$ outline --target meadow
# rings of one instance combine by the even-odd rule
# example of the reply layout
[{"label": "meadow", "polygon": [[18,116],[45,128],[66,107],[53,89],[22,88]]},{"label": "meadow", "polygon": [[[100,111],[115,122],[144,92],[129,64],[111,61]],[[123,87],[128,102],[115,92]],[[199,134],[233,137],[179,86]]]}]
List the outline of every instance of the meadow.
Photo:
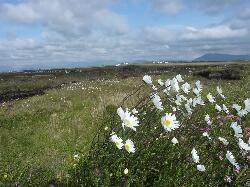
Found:
[{"label": "meadow", "polygon": [[[193,84],[198,80],[203,84],[205,95],[211,92],[216,92],[216,86],[220,85],[228,98],[225,103],[243,103],[245,99],[250,97],[250,62],[226,63],[212,63],[166,64],[158,65],[129,65],[125,66],[82,69],[68,69],[37,71],[30,71],[15,73],[0,73],[0,92],[1,96],[0,117],[0,186],[12,186],[16,185],[25,186],[47,186],[51,184],[62,186],[201,186],[224,186],[228,185],[239,186],[250,186],[250,175],[249,168],[250,160],[244,166],[239,173],[235,173],[233,168],[217,161],[207,160],[211,165],[206,173],[200,173],[190,164],[186,164],[187,161],[191,162],[188,154],[194,142],[200,141],[199,148],[206,149],[218,153],[221,149],[206,142],[202,136],[197,137],[197,132],[187,129],[190,139],[186,139],[181,136],[175,135],[179,141],[192,143],[185,145],[186,149],[171,145],[171,136],[164,133],[163,129],[156,127],[155,132],[149,129],[150,124],[157,125],[161,114],[155,110],[151,110],[152,106],[142,105],[139,112],[144,112],[150,109],[151,115],[144,115],[141,121],[145,120],[145,127],[132,136],[138,143],[143,151],[134,156],[119,152],[110,140],[110,135],[114,129],[128,138],[130,134],[117,130],[116,125],[120,123],[116,110],[120,106],[133,108],[144,97],[153,90],[141,80],[144,75],[150,75],[155,82],[159,79],[165,80],[170,79],[179,74],[187,81]],[[211,118],[216,117],[216,113],[212,111],[212,106],[203,110],[196,110],[191,119],[190,127],[197,122],[199,126],[199,121],[205,113],[211,112]],[[20,91],[41,90],[42,92],[16,100]],[[245,128],[250,128],[250,116],[248,115],[241,120]],[[232,182],[226,183],[224,179],[226,175],[231,176]],[[226,72],[227,76],[218,78],[221,72]],[[128,174],[124,174],[124,168],[128,168]],[[146,135],[150,136],[148,140],[142,139]],[[209,72],[216,78],[207,76]],[[219,132],[215,131],[212,135],[216,136]],[[216,166],[216,170],[212,170],[212,166]],[[171,112],[170,106],[166,111]],[[204,152],[199,154],[210,155]],[[140,88],[139,92],[133,93]]]}]

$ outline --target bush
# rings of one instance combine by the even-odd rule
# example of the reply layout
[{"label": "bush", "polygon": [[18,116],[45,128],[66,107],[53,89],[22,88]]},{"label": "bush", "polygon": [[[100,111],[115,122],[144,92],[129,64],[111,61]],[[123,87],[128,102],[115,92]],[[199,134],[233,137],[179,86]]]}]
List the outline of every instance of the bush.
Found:
[{"label": "bush", "polygon": [[[149,96],[142,98],[136,107],[138,114],[133,110],[126,110],[112,106],[107,107],[102,121],[102,125],[97,136],[94,140],[92,147],[87,156],[77,160],[70,172],[71,177],[69,183],[73,186],[223,186],[227,185],[240,186],[245,186],[250,185],[249,176],[249,169],[250,157],[248,147],[250,150],[250,139],[243,145],[241,141],[246,142],[250,132],[247,126],[249,119],[247,115],[250,110],[250,99],[245,100],[245,108],[240,108],[235,105],[228,107],[231,100],[225,97],[218,87],[216,97],[201,91],[204,90],[198,80],[193,87],[194,94],[188,85],[179,87],[182,81],[182,77],[178,76],[162,84],[162,81],[158,81],[161,86],[157,88],[151,83],[149,75],[145,80],[153,89]],[[129,138],[135,145],[135,150],[129,148],[124,145]],[[174,124],[175,118],[179,121]],[[139,122],[139,126],[137,126],[137,118]],[[132,130],[136,127],[136,131]],[[226,138],[223,140],[218,138]]]}]

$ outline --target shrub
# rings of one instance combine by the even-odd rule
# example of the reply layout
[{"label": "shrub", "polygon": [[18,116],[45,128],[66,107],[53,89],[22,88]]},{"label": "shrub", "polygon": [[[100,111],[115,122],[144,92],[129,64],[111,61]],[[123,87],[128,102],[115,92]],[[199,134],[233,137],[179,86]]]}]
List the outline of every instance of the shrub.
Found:
[{"label": "shrub", "polygon": [[250,130],[247,126],[249,121],[248,113],[250,112],[250,98],[244,101],[245,106],[243,107],[235,103],[230,103],[231,99],[225,96],[220,87],[217,87],[217,94],[207,93],[211,90],[205,90],[199,80],[193,84],[184,83],[182,76],[178,75],[172,79],[164,81],[158,80],[159,86],[153,85],[151,77],[145,75],[144,80],[152,89],[150,93],[139,101],[135,106],[130,109],[118,108],[111,106],[107,107],[100,129],[87,156],[77,160],[70,172],[71,177],[69,183],[73,186],[223,186],[227,185],[242,186],[250,185],[249,177],[250,149]]}]

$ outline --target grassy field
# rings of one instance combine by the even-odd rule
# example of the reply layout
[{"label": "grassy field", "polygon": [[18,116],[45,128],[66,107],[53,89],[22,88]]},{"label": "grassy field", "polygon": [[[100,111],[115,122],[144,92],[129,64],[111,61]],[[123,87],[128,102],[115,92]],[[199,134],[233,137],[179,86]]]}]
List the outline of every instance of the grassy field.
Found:
[{"label": "grassy field", "polygon": [[[214,91],[219,83],[228,95],[232,95],[240,103],[246,98],[250,96],[250,64],[246,63],[240,63],[220,64],[207,64],[153,65],[142,65],[132,66],[82,69],[66,70],[54,70],[39,72],[5,73],[0,74],[0,94],[10,91],[37,89],[45,89],[45,94],[17,100],[1,102],[0,107],[0,186],[12,185],[16,182],[20,182],[21,186],[45,186],[56,181],[66,184],[70,177],[68,172],[72,167],[75,162],[74,155],[77,154],[84,158],[88,153],[94,136],[100,128],[104,131],[103,121],[103,113],[106,107],[110,105],[119,106],[125,96],[137,89],[142,83],[142,75],[149,74],[156,78],[167,79],[180,73],[190,82],[199,79],[206,86]],[[211,71],[215,71],[227,69],[233,70],[237,69],[241,74],[241,80],[211,80],[195,75],[199,72],[208,69]],[[134,95],[126,105],[132,105],[138,100],[138,96]],[[250,121],[248,117],[248,126]],[[149,89],[145,86],[145,90]]]}]

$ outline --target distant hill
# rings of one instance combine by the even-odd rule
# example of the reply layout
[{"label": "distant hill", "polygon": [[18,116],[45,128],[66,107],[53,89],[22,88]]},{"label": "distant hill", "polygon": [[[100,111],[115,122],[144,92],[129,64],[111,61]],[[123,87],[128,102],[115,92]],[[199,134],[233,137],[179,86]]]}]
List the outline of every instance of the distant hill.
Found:
[{"label": "distant hill", "polygon": [[193,60],[196,61],[227,61],[244,60],[250,60],[250,55],[239,55],[223,54],[219,54],[213,53],[215,54],[206,54],[202,56],[195,59]]}]

